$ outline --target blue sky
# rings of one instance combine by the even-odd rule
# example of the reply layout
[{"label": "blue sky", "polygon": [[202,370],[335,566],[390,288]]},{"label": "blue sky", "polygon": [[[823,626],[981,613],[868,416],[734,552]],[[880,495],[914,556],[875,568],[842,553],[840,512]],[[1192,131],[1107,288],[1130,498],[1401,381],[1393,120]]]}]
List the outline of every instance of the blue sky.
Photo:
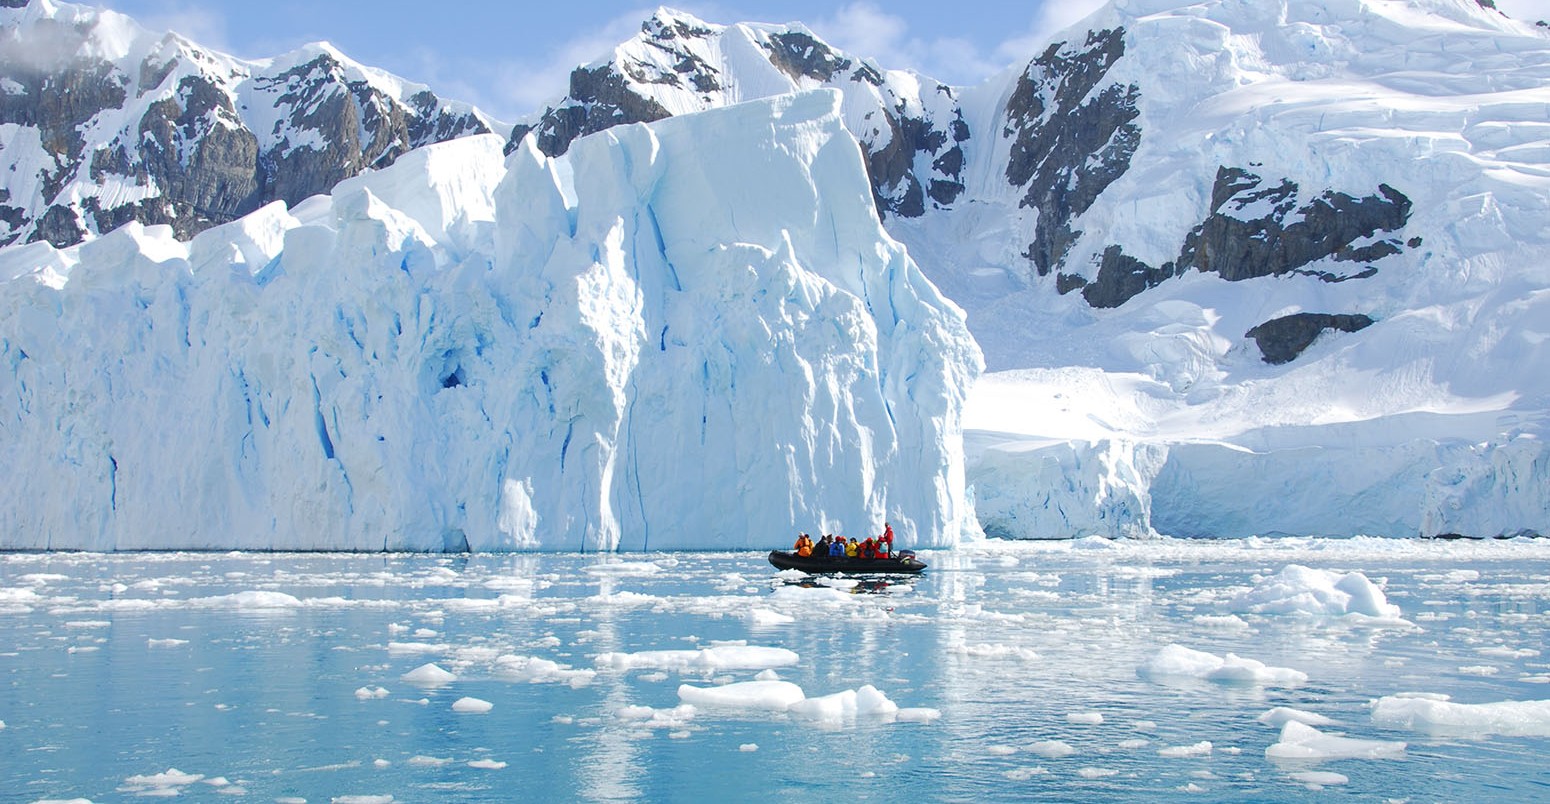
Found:
[{"label": "blue sky", "polygon": [[[432,86],[439,94],[474,103],[508,122],[564,91],[570,68],[599,56],[638,31],[640,21],[661,3],[623,0],[529,3],[475,1],[431,3],[388,0],[271,0],[261,4],[245,0],[104,0],[100,4],[128,14],[152,30],[173,29],[203,44],[250,59],[277,55],[310,41],[329,40],[356,60]],[[1049,35],[1101,5],[1102,0],[1043,0],[1015,3],[994,0],[879,2],[860,0],[839,4],[817,0],[687,0],[665,3],[715,23],[802,21],[833,45],[877,60],[884,68],[912,68],[952,84],[975,83],[1007,65],[1030,58]]]}]

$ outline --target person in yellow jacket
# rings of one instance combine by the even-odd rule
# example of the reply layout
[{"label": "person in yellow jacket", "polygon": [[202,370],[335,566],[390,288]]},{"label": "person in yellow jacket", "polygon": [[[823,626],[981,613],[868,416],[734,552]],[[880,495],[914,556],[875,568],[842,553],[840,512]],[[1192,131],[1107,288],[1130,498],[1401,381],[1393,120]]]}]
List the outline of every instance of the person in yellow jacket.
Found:
[{"label": "person in yellow jacket", "polygon": [[859,548],[857,540],[852,536],[846,543],[845,554],[847,557],[854,558],[858,556]]}]

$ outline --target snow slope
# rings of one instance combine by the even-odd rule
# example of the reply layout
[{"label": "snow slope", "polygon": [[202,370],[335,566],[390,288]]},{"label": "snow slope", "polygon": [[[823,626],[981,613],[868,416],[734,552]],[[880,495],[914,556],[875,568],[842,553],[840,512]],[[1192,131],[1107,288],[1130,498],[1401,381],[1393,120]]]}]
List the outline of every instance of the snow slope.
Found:
[{"label": "snow slope", "polygon": [[798,530],[864,532],[890,520],[906,545],[950,545],[976,530],[963,495],[961,417],[965,394],[983,364],[959,309],[939,294],[876,220],[859,147],[842,125],[839,94],[817,90],[582,138],[558,160],[525,145],[503,160],[500,137],[474,137],[426,148],[289,210],[278,203],[180,244],[166,227],[132,226],[63,252],[41,243],[0,253],[0,465],[29,467],[0,488],[0,533],[7,547],[333,549],[636,549],[769,546]]},{"label": "snow slope", "polygon": [[[962,305],[994,368],[970,400],[971,482],[987,533],[1033,538],[1103,535],[1241,536],[1274,533],[1491,536],[1550,532],[1550,454],[1545,448],[1550,370],[1550,35],[1464,0],[1284,0],[1256,3],[1119,0],[1069,31],[1068,42],[1092,41],[1087,31],[1124,30],[1123,54],[1108,67],[1104,81],[1133,89],[1139,144],[1083,214],[1071,218],[1062,258],[1041,277],[989,252],[950,247],[955,232],[1007,232],[986,223],[992,201],[912,222],[891,222],[893,232]],[[987,198],[996,185],[994,157],[971,151],[967,198]],[[1302,262],[1287,256],[1321,242],[1339,245],[1341,222],[1370,220],[1368,232]]]}]

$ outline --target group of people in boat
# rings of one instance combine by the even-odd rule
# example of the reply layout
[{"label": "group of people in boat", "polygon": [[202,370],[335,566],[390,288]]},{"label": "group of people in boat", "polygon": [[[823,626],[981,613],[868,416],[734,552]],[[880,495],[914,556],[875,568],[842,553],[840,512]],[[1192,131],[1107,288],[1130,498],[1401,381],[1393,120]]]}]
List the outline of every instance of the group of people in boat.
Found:
[{"label": "group of people in boat", "polygon": [[853,537],[849,538],[827,534],[815,543],[807,533],[801,533],[795,542],[794,551],[798,556],[806,557],[851,558],[876,559],[893,557],[894,534],[890,524],[886,522],[883,533],[877,537],[870,536],[859,542]]}]

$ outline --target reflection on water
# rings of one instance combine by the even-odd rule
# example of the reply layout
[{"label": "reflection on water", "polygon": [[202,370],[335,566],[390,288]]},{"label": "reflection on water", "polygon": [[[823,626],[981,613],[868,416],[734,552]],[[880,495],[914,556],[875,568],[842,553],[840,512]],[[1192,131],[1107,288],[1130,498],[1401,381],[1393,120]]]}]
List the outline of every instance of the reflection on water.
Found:
[{"label": "reflection on water", "polygon": [[[1463,544],[1298,540],[1211,544],[1170,542],[999,545],[928,555],[925,575],[894,578],[786,578],[755,554],[423,556],[180,554],[0,555],[0,788],[10,800],[245,793],[258,799],[393,795],[399,801],[922,798],[933,799],[1168,800],[1465,799],[1488,787],[1504,800],[1543,797],[1543,737],[1445,738],[1375,726],[1368,702],[1401,692],[1442,693],[1462,703],[1541,700],[1550,692],[1550,657],[1543,653],[1550,608],[1550,542]],[[810,720],[767,708],[680,708],[677,688],[770,678],[735,660],[740,645],[788,649],[800,658],[774,672],[813,698],[873,684],[909,715]],[[1403,612],[1403,622],[1260,615],[1232,608],[1238,594],[1292,563],[1369,576]],[[1279,733],[1257,719],[1271,707],[1289,707],[1331,718],[1330,733],[1410,744],[1403,758],[1276,763],[1264,755]],[[1137,674],[1168,643],[1306,672],[1308,682],[1288,688]],[[429,662],[457,675],[449,684],[419,687],[401,676]],[[661,652],[630,670],[599,667],[595,657]],[[486,714],[462,714],[451,705],[466,696],[494,704]]]}]

